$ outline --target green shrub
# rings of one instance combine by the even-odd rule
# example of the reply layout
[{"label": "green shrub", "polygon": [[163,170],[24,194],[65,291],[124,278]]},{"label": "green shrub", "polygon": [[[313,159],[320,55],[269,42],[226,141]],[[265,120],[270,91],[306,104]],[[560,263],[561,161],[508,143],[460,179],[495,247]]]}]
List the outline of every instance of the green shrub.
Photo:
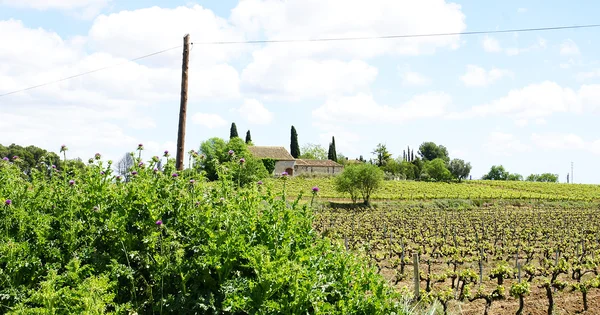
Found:
[{"label": "green shrub", "polygon": [[164,164],[164,172],[154,172],[155,160],[140,166],[136,160],[130,182],[119,181],[108,166],[98,161],[77,172],[73,177],[63,177],[64,172],[47,174],[33,171],[31,182],[21,179],[19,167],[0,159],[0,312],[48,314],[152,313],[177,314],[402,314],[399,296],[363,259],[345,251],[343,247],[314,234],[312,209],[294,203],[290,205],[254,184],[239,189],[221,164],[216,165],[220,181],[209,186],[200,178],[186,177],[194,174],[175,174],[173,159]]}]

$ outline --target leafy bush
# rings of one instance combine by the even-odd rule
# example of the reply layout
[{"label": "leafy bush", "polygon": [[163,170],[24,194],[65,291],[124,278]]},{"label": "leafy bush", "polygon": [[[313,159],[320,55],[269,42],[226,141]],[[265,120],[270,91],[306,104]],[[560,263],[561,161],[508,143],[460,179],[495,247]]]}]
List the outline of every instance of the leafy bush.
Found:
[{"label": "leafy bush", "polygon": [[262,161],[268,173],[268,174],[272,175],[275,169],[276,163],[276,162],[274,159],[270,158],[263,158]]},{"label": "leafy bush", "polygon": [[384,180],[384,172],[377,166],[365,163],[363,164],[347,166],[342,173],[335,178],[335,187],[338,192],[350,194],[351,198],[355,204],[360,193],[362,197],[365,205],[369,205],[371,196],[382,184]]},{"label": "leafy bush", "polygon": [[251,185],[241,189],[229,179],[231,174],[224,171],[225,165],[215,164],[219,183],[208,185],[200,178],[174,173],[174,160],[169,160],[163,167],[163,172],[153,170],[158,162],[154,159],[145,163],[136,160],[129,183],[112,174],[111,165],[98,160],[70,177],[56,171],[48,174],[32,170],[31,183],[21,178],[19,168],[11,162],[0,161],[0,312],[14,313],[59,314],[103,313],[228,314],[393,314],[402,312],[398,302],[400,298],[365,261],[314,233],[312,209],[276,198],[261,186]]}]

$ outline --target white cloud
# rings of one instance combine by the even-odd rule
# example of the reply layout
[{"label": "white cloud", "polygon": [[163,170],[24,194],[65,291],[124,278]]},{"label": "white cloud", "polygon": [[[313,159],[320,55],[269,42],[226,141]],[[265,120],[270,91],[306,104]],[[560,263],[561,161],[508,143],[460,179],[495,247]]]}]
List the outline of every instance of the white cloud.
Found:
[{"label": "white cloud", "polygon": [[560,55],[566,56],[575,55],[579,55],[580,53],[579,49],[575,42],[573,40],[569,39],[568,39],[561,44],[560,49]]},{"label": "white cloud", "polygon": [[390,123],[432,117],[438,117],[444,114],[452,102],[451,96],[442,92],[432,92],[415,96],[405,103],[397,106],[381,105],[376,102],[371,95],[362,93],[354,96],[329,98],[323,105],[312,112],[312,117],[321,122],[340,122],[366,124],[379,122],[384,123]]},{"label": "white cloud", "polygon": [[254,57],[255,61],[242,72],[242,89],[248,93],[252,93],[296,99],[326,96],[332,94],[343,94],[367,89],[377,76],[378,69],[362,61],[356,60],[348,62],[333,60],[318,61],[309,59],[302,59],[285,62],[284,56],[277,56],[275,60],[265,51],[255,53]]},{"label": "white cloud", "polygon": [[[465,17],[459,5],[440,0],[405,1],[387,0],[376,0],[367,2],[359,0],[333,0],[329,1],[307,0],[273,1],[269,0],[245,0],[232,10],[231,22],[245,31],[248,38],[285,39],[309,39],[377,36],[393,34],[420,34],[440,32],[461,32],[466,28]],[[377,74],[377,69],[361,60],[386,55],[414,55],[431,54],[441,49],[456,49],[461,45],[460,36],[407,38],[398,40],[373,40],[297,43],[282,45],[275,43],[266,45],[253,53],[251,62],[242,72],[243,91],[254,94],[264,94],[275,97],[282,96],[299,99],[351,93],[366,92]]]},{"label": "white cloud", "polygon": [[475,65],[468,65],[466,73],[460,78],[466,86],[473,87],[480,87],[487,86],[502,78],[507,76],[511,77],[514,74],[510,71],[496,68],[492,68],[491,70],[487,71],[483,68]]},{"label": "white cloud", "polygon": [[596,69],[589,71],[585,72],[581,72],[576,75],[577,80],[582,81],[583,81],[600,77],[600,69]]},{"label": "white cloud", "polygon": [[85,18],[92,18],[111,2],[111,0],[0,0],[0,5],[5,5],[17,8],[29,8],[43,11],[53,9],[74,13],[78,16]]},{"label": "white cloud", "polygon": [[466,118],[466,117],[481,116],[504,114],[518,119],[541,118],[549,116],[555,113],[572,113],[593,112],[597,111],[600,107],[600,85],[582,85],[578,91],[568,88],[564,88],[554,82],[547,81],[537,84],[532,84],[520,89],[511,90],[508,95],[483,105],[473,107],[469,112],[454,116]]},{"label": "white cloud", "polygon": [[589,152],[596,155],[600,155],[600,139],[594,140],[586,140],[576,134],[570,133],[566,134],[554,132],[540,134],[534,133],[531,137],[532,142],[540,149],[549,150],[572,151],[580,151]]},{"label": "white cloud", "polygon": [[509,56],[515,56],[524,53],[535,51],[543,50],[547,48],[547,42],[546,40],[542,38],[538,38],[538,40],[533,44],[528,47],[521,48],[517,47],[514,47],[505,49],[505,53]]},{"label": "white cloud", "polygon": [[263,125],[268,124],[272,121],[274,116],[262,103],[255,99],[246,99],[239,109],[236,110],[242,117],[252,124]]},{"label": "white cloud", "polygon": [[521,7],[522,8],[518,8],[517,11],[519,13],[525,13],[529,10],[527,8]]},{"label": "white cloud", "polygon": [[515,124],[520,127],[524,127],[528,125],[528,123],[529,123],[527,119],[517,119],[516,121],[515,119]]},{"label": "white cloud", "polygon": [[484,51],[489,52],[500,52],[501,50],[500,43],[494,38],[487,35],[486,35],[483,41],[482,40],[482,45],[484,49]]},{"label": "white cloud", "polygon": [[409,71],[405,71],[407,72],[401,73],[402,81],[402,85],[407,86],[425,86],[431,84],[431,79],[428,77],[422,74],[415,72]]},{"label": "white cloud", "polygon": [[338,153],[342,153],[350,159],[357,158],[361,153],[361,151],[357,149],[358,145],[363,138],[357,133],[353,132],[338,124],[323,123],[317,122],[313,122],[312,126],[316,128],[320,131],[319,140],[323,145],[329,144],[333,135],[335,136],[336,144],[336,149]]},{"label": "white cloud", "polygon": [[516,153],[521,153],[526,152],[531,150],[530,146],[523,143],[513,135],[511,134],[499,132],[492,132],[488,137],[486,142],[483,148],[493,155],[498,155],[511,156]]},{"label": "white cloud", "polygon": [[226,126],[228,123],[220,116],[216,114],[204,113],[197,113],[192,116],[192,122],[199,125],[212,129]]}]

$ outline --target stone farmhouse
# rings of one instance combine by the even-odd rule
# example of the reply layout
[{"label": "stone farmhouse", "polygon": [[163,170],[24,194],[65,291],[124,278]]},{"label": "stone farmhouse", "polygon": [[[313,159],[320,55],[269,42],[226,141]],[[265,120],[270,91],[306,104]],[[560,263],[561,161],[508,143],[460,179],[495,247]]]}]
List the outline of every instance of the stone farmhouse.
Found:
[{"label": "stone farmhouse", "polygon": [[276,146],[249,146],[248,149],[254,157],[261,159],[269,158],[276,161],[275,166],[274,174],[280,174],[284,172],[287,172],[289,176],[295,176],[303,174],[328,174],[333,175],[341,173],[343,169],[343,166],[331,160],[295,159],[284,147]]}]

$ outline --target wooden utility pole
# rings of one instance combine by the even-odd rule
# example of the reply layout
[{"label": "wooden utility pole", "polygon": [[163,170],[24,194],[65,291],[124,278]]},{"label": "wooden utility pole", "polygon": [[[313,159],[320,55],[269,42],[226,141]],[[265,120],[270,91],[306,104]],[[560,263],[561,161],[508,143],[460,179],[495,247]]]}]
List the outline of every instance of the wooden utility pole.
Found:
[{"label": "wooden utility pole", "polygon": [[188,94],[188,69],[190,46],[190,35],[186,34],[184,38],[183,52],[182,73],[181,91],[180,108],[179,116],[178,137],[177,144],[176,165],[176,169],[179,171],[183,170],[184,152],[185,133],[186,125],[187,98]]}]

